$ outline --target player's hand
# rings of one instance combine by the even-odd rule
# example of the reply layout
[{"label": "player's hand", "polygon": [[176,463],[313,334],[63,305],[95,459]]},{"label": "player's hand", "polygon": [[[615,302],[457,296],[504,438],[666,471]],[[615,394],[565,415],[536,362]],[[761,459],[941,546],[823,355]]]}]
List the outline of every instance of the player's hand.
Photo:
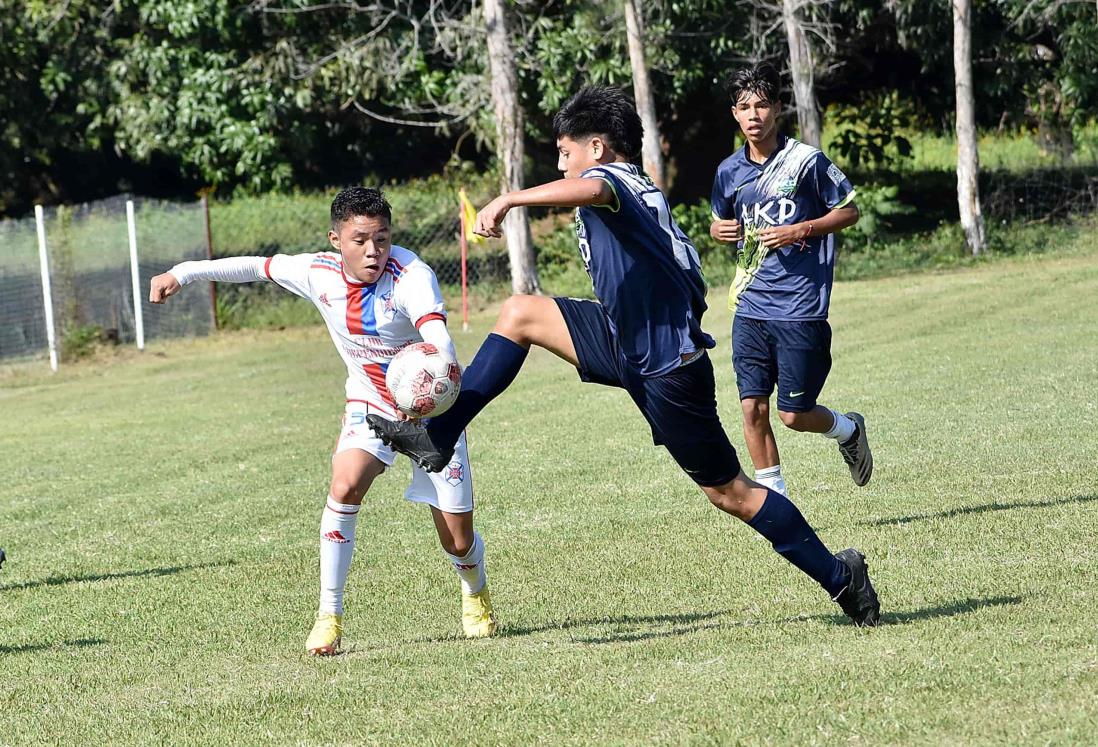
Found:
[{"label": "player's hand", "polygon": [[788,225],[775,226],[762,229],[758,232],[760,243],[768,249],[772,250],[794,244],[801,244],[807,238],[808,230],[808,224],[797,223]]},{"label": "player's hand", "polygon": [[169,273],[163,273],[153,277],[151,281],[149,301],[154,304],[163,304],[167,298],[176,294],[181,290],[181,286],[177,279]]},{"label": "player's hand", "polygon": [[478,212],[473,233],[490,238],[498,238],[502,236],[501,226],[505,216],[511,207],[507,199],[507,195],[501,195],[489,203]]},{"label": "player's hand", "polygon": [[737,243],[743,239],[743,232],[741,224],[736,220],[730,219],[728,220],[717,220],[713,221],[710,227],[710,234],[712,238],[719,242],[726,243]]}]

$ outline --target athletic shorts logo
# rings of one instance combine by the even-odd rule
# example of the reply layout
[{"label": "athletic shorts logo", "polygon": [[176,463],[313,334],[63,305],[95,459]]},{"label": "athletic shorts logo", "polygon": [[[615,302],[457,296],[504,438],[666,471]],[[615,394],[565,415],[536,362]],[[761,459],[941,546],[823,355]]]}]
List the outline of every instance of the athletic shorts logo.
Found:
[{"label": "athletic shorts logo", "polygon": [[332,542],[342,544],[350,541],[342,535],[338,530],[332,530],[322,535],[324,539],[328,540]]},{"label": "athletic shorts logo", "polygon": [[804,393],[803,389],[802,391],[794,392],[791,391],[789,394],[789,397],[794,398],[798,397],[804,394]]},{"label": "athletic shorts logo", "polygon": [[459,462],[451,462],[446,469],[444,473],[444,477],[445,481],[455,487],[463,482],[464,478],[464,466]]},{"label": "athletic shorts logo", "polygon": [[331,309],[331,304],[328,298],[326,293],[321,293],[318,300],[323,304]]}]

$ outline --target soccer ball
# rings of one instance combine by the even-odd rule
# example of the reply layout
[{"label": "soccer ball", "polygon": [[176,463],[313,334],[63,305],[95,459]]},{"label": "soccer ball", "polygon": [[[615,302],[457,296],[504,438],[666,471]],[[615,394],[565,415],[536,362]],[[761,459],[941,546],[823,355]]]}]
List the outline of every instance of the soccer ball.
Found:
[{"label": "soccer ball", "polygon": [[386,373],[386,385],[399,410],[411,418],[417,418],[439,415],[451,407],[457,398],[460,390],[460,369],[457,363],[438,350],[436,346],[424,341],[403,347],[391,360]]}]

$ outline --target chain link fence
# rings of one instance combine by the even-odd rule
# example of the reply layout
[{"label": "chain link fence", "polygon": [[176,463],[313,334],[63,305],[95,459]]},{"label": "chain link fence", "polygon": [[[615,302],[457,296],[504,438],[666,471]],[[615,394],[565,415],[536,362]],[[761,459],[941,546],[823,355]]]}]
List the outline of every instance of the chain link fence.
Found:
[{"label": "chain link fence", "polygon": [[[179,302],[164,306],[149,305],[145,291],[152,276],[181,261],[208,256],[202,203],[181,204],[134,199],[134,236],[136,240],[138,305],[134,306],[134,278],[125,196],[86,204],[43,209],[42,228],[48,257],[46,278],[42,277],[37,218],[0,221],[0,357],[5,359],[46,354],[49,346],[48,316],[52,316],[60,359],[77,357],[95,342],[131,343],[141,340],[206,334],[214,327],[214,311],[209,294],[194,293],[183,296]],[[52,315],[46,313],[46,287],[50,289]]]},{"label": "chain link fence", "polygon": [[[326,195],[273,195],[209,204],[209,238],[204,202],[178,203],[133,198],[139,297],[136,311],[125,195],[82,205],[50,207],[42,211],[48,258],[48,277],[57,346],[61,359],[77,357],[95,342],[130,343],[151,339],[208,334],[220,318],[230,318],[243,307],[250,310],[280,303],[298,303],[270,284],[220,284],[209,294],[195,286],[163,305],[148,304],[147,291],[151,277],[182,261],[224,256],[290,254],[328,250],[329,209],[334,192]],[[49,351],[48,323],[36,223],[35,217],[0,221],[0,359],[44,355]],[[393,207],[393,241],[417,253],[434,268],[450,309],[459,309],[462,279],[460,206],[451,184],[435,189],[403,190],[397,186],[385,191]],[[503,242],[492,242],[469,249],[466,267],[467,286],[509,285],[509,264]],[[305,311],[296,318],[312,319]],[[473,201],[483,196],[474,190]]]}]

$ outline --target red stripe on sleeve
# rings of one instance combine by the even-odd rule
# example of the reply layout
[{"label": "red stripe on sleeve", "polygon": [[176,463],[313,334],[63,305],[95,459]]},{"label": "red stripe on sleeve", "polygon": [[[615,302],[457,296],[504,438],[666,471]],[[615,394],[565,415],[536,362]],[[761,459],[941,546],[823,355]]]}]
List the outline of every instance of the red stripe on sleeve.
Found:
[{"label": "red stripe on sleeve", "polygon": [[442,313],[434,312],[422,317],[415,322],[415,327],[418,329],[426,322],[437,319],[446,323],[447,319],[446,315]]},{"label": "red stripe on sleeve", "polygon": [[268,279],[273,281],[270,271],[270,267],[273,257],[268,257],[264,264],[263,270]]}]

